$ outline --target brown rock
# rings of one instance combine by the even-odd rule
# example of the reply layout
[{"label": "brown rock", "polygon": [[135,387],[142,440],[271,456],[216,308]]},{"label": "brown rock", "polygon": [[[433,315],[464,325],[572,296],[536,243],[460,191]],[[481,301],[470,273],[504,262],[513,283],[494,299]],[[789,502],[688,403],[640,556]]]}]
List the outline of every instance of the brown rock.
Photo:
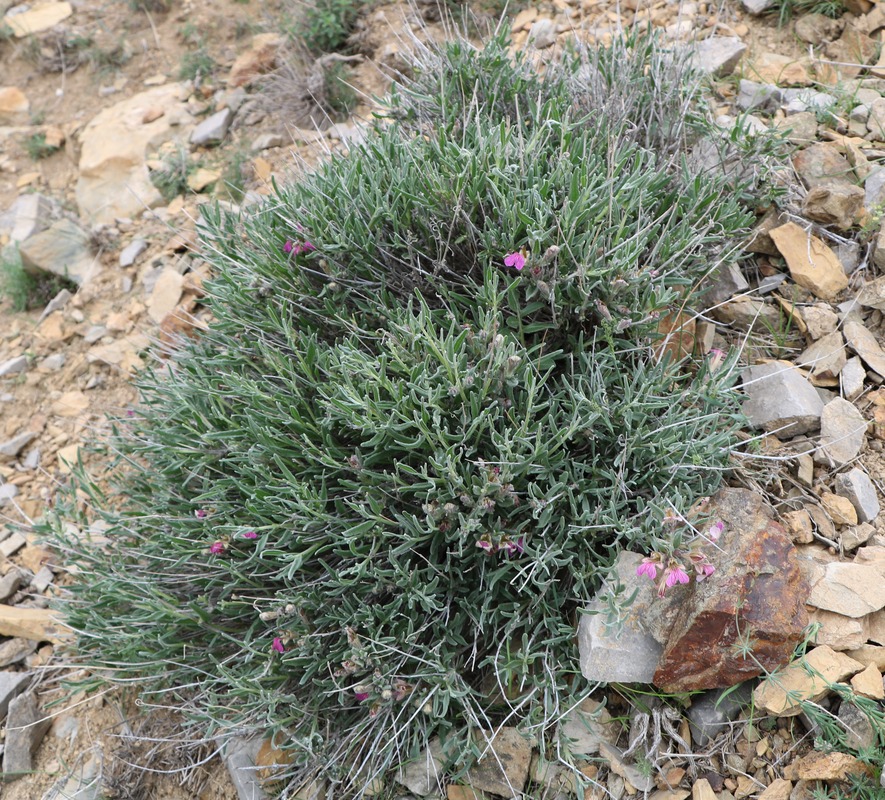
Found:
[{"label": "brown rock", "polygon": [[15,87],[0,87],[0,123],[6,123],[13,122],[27,115],[30,106],[28,99],[22,91]]},{"label": "brown rock", "polygon": [[874,664],[869,664],[863,671],[852,677],[850,683],[855,692],[864,696],[877,700],[885,699],[885,684],[881,673]]},{"label": "brown rock", "polygon": [[808,336],[815,341],[837,330],[839,321],[838,318],[829,305],[821,304],[803,308],[801,313],[805,323]]},{"label": "brown rock", "polygon": [[769,210],[757,224],[753,231],[749,240],[744,246],[749,252],[777,256],[781,254],[769,235],[771,230],[784,224],[788,219],[776,210]]},{"label": "brown rock", "polygon": [[841,230],[847,230],[859,224],[864,213],[864,204],[865,194],[862,188],[846,182],[830,186],[816,186],[808,190],[802,204],[803,215],[809,219],[827,225],[832,225]]},{"label": "brown rock", "polygon": [[711,785],[708,780],[703,778],[693,783],[691,795],[692,800],[717,800],[716,794],[714,792]]},{"label": "brown rock", "polygon": [[783,514],[781,518],[784,526],[790,535],[791,539],[795,543],[802,543],[806,544],[813,541],[813,530],[810,516],[806,510],[803,509]]},{"label": "brown rock", "polygon": [[796,282],[822,299],[832,299],[848,286],[848,281],[837,255],[819,239],[792,222],[770,231],[772,238],[787,262],[791,275]]},{"label": "brown rock", "polygon": [[831,563],[824,566],[824,577],[813,586],[807,600],[809,605],[854,618],[860,618],[877,611],[885,606],[885,580],[874,566],[858,563]]},{"label": "brown rock", "polygon": [[56,612],[46,609],[25,608],[0,605],[0,635],[23,638],[38,641],[59,642],[64,640],[67,636],[67,630],[56,618]]},{"label": "brown rock", "polygon": [[885,671],[885,646],[881,646],[866,644],[859,648],[854,650],[847,651],[846,655],[853,659],[863,667],[874,665],[880,672]]},{"label": "brown rock", "polygon": [[839,151],[835,145],[824,143],[818,143],[805,148],[794,155],[792,160],[794,168],[808,188],[823,186],[836,186],[850,182],[853,173],[850,163]]},{"label": "brown rock", "polygon": [[277,67],[279,52],[287,40],[283,35],[272,33],[254,35],[249,49],[237,57],[228,76],[228,87],[238,87],[248,84],[260,75],[271,71]]},{"label": "brown rock", "polygon": [[486,753],[469,771],[467,777],[470,784],[474,789],[513,798],[521,792],[527,781],[532,753],[531,743],[514,727],[502,727],[496,731],[488,743],[482,734],[477,735],[478,744]]},{"label": "brown rock", "polygon": [[790,780],[776,779],[759,795],[758,800],[789,800],[793,786]]},{"label": "brown rock", "polygon": [[752,62],[748,70],[748,77],[763,83],[771,83],[783,86],[802,86],[809,85],[811,81],[808,70],[809,59],[797,59],[773,53],[764,53]]},{"label": "brown rock", "polygon": [[73,12],[71,4],[67,2],[44,2],[35,4],[22,13],[4,17],[3,21],[13,32],[16,37],[20,38],[52,28],[60,22],[70,16]]},{"label": "brown rock", "polygon": [[824,508],[830,516],[835,525],[839,526],[852,525],[857,525],[857,513],[852,503],[848,499],[829,492],[824,492],[821,496],[821,501]]},{"label": "brown rock", "polygon": [[147,313],[152,320],[159,324],[176,306],[180,299],[182,292],[183,277],[173,267],[165,267],[155,283],[148,304]]},{"label": "brown rock", "polygon": [[449,784],[446,788],[447,796],[447,800],[483,800],[483,795],[475,790],[471,787],[457,784]]},{"label": "brown rock", "polygon": [[870,767],[849,754],[837,752],[830,753],[812,752],[787,765],[784,770],[784,777],[789,780],[845,781],[851,775],[872,774]]},{"label": "brown rock", "polygon": [[861,647],[866,641],[867,637],[863,620],[849,617],[820,609],[812,608],[809,612],[809,624],[817,623],[819,628],[813,642],[817,645],[826,645],[836,651],[844,651]]},{"label": "brown rock", "polygon": [[[655,684],[670,692],[731,686],[787,662],[807,623],[805,604],[808,588],[800,572],[795,550],[785,530],[772,519],[772,514],[758,494],[742,489],[724,489],[715,496],[711,513],[727,526],[710,558],[717,571],[703,583],[693,582],[680,608],[654,677]],[[744,641],[752,642],[752,653],[742,656],[739,645]]]},{"label": "brown rock", "polygon": [[90,402],[88,397],[82,392],[74,390],[64,393],[60,398],[53,403],[52,410],[54,414],[65,417],[77,417],[84,411],[89,408]]},{"label": "brown rock", "polygon": [[795,361],[797,367],[811,368],[812,377],[836,379],[847,361],[844,339],[841,332],[837,330],[822,337],[816,341],[801,354]]},{"label": "brown rock", "polygon": [[757,706],[772,714],[780,716],[793,716],[801,712],[801,701],[808,700],[816,701],[827,694],[829,684],[839,682],[863,669],[863,665],[846,654],[836,652],[827,646],[820,646],[815,648],[801,659],[780,672],[765,678],[754,691],[754,700]]}]

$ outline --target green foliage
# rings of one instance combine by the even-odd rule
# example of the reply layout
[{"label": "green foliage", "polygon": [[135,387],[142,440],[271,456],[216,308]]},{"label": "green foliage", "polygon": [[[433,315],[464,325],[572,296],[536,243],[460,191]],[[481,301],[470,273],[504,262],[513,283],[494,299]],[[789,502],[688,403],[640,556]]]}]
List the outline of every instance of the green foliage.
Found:
[{"label": "green foliage", "polygon": [[839,19],[846,11],[844,0],[778,0],[771,8],[768,13],[777,14],[779,26],[784,26],[795,16],[801,16],[807,14],[821,14],[832,19]]},{"label": "green foliage", "polygon": [[47,144],[45,132],[37,132],[28,136],[24,141],[24,146],[29,157],[34,161],[49,157],[58,151],[59,147]]},{"label": "green foliage", "polygon": [[200,44],[196,49],[185,54],[182,59],[179,69],[178,78],[181,80],[192,80],[196,81],[207,78],[216,70],[217,65],[214,59],[204,45]]},{"label": "green foliage", "polygon": [[336,62],[330,65],[324,72],[324,94],[325,104],[333,116],[344,117],[348,116],[357,105],[358,99],[356,92],[351,85],[352,71],[345,63]]},{"label": "green foliage", "polygon": [[8,299],[14,311],[25,311],[43,306],[64,288],[74,288],[69,280],[47,273],[40,277],[25,272],[17,248],[8,246],[0,251],[0,298]]},{"label": "green foliage", "polygon": [[248,178],[247,171],[249,167],[250,158],[248,152],[242,148],[236,148],[225,163],[221,178],[221,184],[226,195],[235,202],[241,201],[245,195],[245,188]]},{"label": "green foliage", "polygon": [[[481,52],[459,43],[419,68],[420,80],[392,99],[388,119],[345,156],[333,158],[245,218],[205,210],[204,249],[217,275],[208,288],[214,323],[201,340],[183,347],[168,370],[145,376],[137,416],[120,421],[110,447],[119,454],[120,494],[105,498],[86,476],[79,482],[111,529],[101,547],[59,525],[56,540],[80,575],[65,613],[93,662],[172,694],[201,725],[275,733],[295,757],[283,777],[291,786],[320,768],[345,797],[440,733],[453,771],[480,752],[475,734],[512,719],[543,743],[568,705],[582,698],[574,631],[578,615],[621,548],[650,549],[657,543],[664,509],[683,510],[719,485],[739,418],[727,375],[660,356],[659,322],[691,304],[698,282],[732,252],[753,217],[740,206],[729,176],[691,173],[685,155],[704,128],[691,112],[691,87],[671,88],[680,75],[649,41],[632,42],[551,68],[542,81],[497,38]],[[504,256],[524,250],[522,270],[504,266]]]},{"label": "green foliage", "polygon": [[150,176],[151,181],[167,201],[172,201],[177,195],[188,193],[188,176],[200,165],[192,160],[186,147],[181,146],[165,155],[159,168],[151,171]]},{"label": "green foliage", "polygon": [[299,25],[299,34],[310,49],[315,52],[326,53],[344,51],[348,37],[353,31],[362,4],[361,0],[313,0],[304,13],[303,25]]}]

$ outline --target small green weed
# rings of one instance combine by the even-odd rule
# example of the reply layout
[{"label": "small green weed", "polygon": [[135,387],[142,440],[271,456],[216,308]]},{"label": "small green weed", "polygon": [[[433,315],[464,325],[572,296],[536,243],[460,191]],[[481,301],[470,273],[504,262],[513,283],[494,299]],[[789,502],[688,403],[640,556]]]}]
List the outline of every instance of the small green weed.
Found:
[{"label": "small green weed", "polygon": [[814,13],[823,15],[832,19],[837,19],[845,13],[846,7],[843,0],[778,0],[767,13],[778,16],[778,23],[782,28],[795,16]]},{"label": "small green weed", "polygon": [[56,146],[47,144],[45,132],[37,132],[27,137],[24,142],[25,148],[29,157],[35,161],[47,158],[57,152],[60,148]]},{"label": "small green weed", "polygon": [[332,64],[326,69],[324,74],[325,104],[333,115],[346,118],[356,106],[358,101],[358,95],[350,83],[352,76],[352,70],[344,63],[337,62]]},{"label": "small green weed", "polygon": [[181,80],[191,80],[195,81],[203,79],[211,75],[218,66],[204,45],[200,45],[196,50],[189,52],[185,54],[179,67],[178,78]]},{"label": "small green weed", "polygon": [[307,7],[304,13],[303,26],[299,26],[299,33],[310,50],[317,53],[338,52],[344,50],[348,38],[353,31],[362,4],[360,0],[314,0],[313,4]]},{"label": "small green weed", "polygon": [[0,297],[8,298],[14,310],[20,312],[43,306],[63,289],[76,289],[75,285],[61,277],[47,273],[39,277],[29,274],[24,270],[18,250],[13,246],[8,246],[0,252]]},{"label": "small green weed", "polygon": [[187,181],[189,176],[199,165],[191,160],[190,155],[186,147],[182,146],[167,154],[162,160],[162,165],[159,169],[153,170],[150,174],[151,181],[167,201],[172,201],[175,197],[188,191]]},{"label": "small green weed", "polygon": [[232,201],[239,202],[245,196],[245,186],[248,179],[247,171],[249,160],[249,155],[243,148],[237,148],[226,163],[222,172],[221,183],[223,190]]}]

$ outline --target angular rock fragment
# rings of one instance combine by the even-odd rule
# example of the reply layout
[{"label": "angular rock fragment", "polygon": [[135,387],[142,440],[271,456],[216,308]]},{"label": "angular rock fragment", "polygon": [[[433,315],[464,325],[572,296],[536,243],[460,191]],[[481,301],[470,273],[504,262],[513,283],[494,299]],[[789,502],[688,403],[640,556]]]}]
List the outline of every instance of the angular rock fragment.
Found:
[{"label": "angular rock fragment", "polygon": [[839,467],[846,465],[858,456],[865,441],[867,426],[867,422],[857,408],[851,403],[841,398],[836,398],[825,405],[820,418],[821,431],[820,446],[815,452],[814,459],[818,463]]},{"label": "angular rock fragment", "polygon": [[10,703],[7,717],[5,747],[3,753],[3,779],[7,781],[14,780],[32,771],[33,767],[33,755],[43,738],[51,723],[51,718],[44,716],[33,693],[28,692],[14,698]]},{"label": "angular rock fragment", "polygon": [[828,564],[824,567],[823,577],[812,587],[808,600],[809,605],[854,618],[863,617],[885,607],[885,579],[875,567],[866,564],[837,562]]},{"label": "angular rock fragment", "polygon": [[505,797],[519,797],[528,778],[532,752],[532,744],[514,727],[501,727],[488,740],[481,734],[477,734],[477,743],[485,753],[467,773],[467,781],[476,790],[491,793]]},{"label": "angular rock fragment", "polygon": [[847,344],[874,372],[885,378],[885,353],[872,333],[867,330],[862,323],[848,316],[843,325],[843,333]]},{"label": "angular rock fragment", "polygon": [[866,373],[864,368],[859,358],[854,357],[847,360],[839,374],[840,386],[841,393],[846,400],[853,401],[857,399],[863,392]]},{"label": "angular rock fragment", "polygon": [[[807,586],[801,574],[794,547],[784,529],[772,519],[772,513],[757,494],[743,489],[724,489],[713,498],[711,516],[725,523],[725,530],[709,558],[717,570],[704,582],[693,582],[685,592],[654,678],[655,684],[669,693],[731,686],[787,662],[807,623],[805,605]],[[750,652],[742,652],[742,642],[751,642]]]},{"label": "angular rock fragment", "polygon": [[839,376],[847,361],[845,349],[845,343],[841,332],[837,330],[820,338],[804,351],[795,361],[797,367],[809,368],[814,378],[835,379]]},{"label": "angular rock fragment", "polygon": [[836,479],[836,492],[850,500],[856,509],[859,521],[865,523],[874,521],[881,511],[876,489],[869,477],[864,470],[856,467],[846,473],[840,474]]},{"label": "angular rock fragment", "polygon": [[693,50],[690,61],[700,72],[714,78],[723,78],[731,74],[747,49],[747,45],[738,37],[711,36],[693,45]]},{"label": "angular rock fragment", "polygon": [[82,286],[99,271],[98,261],[91,255],[89,235],[75,223],[66,218],[56,222],[46,230],[32,236],[21,245],[19,250],[25,271],[34,274],[51,273]]},{"label": "angular rock fragment", "polygon": [[786,362],[773,362],[752,367],[743,372],[744,390],[748,398],[743,405],[743,412],[754,427],[761,428],[782,438],[788,438],[815,430],[819,427],[823,407],[823,402],[815,389],[799,371]]},{"label": "angular rock fragment", "polygon": [[822,299],[831,300],[848,286],[848,281],[841,264],[835,253],[819,239],[804,230],[795,223],[791,222],[770,231],[770,235],[786,261],[794,281]]}]

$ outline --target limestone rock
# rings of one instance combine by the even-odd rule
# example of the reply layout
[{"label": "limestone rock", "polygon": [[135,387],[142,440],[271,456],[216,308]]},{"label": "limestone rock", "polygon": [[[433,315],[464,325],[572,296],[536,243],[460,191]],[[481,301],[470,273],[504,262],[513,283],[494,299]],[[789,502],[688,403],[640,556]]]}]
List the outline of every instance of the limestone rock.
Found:
[{"label": "limestone rock", "polygon": [[24,354],[10,359],[4,362],[0,362],[0,377],[7,377],[13,375],[19,374],[27,370],[28,366],[28,358]]},{"label": "limestone rock", "polygon": [[191,144],[195,146],[213,146],[221,143],[226,135],[234,116],[233,111],[228,107],[217,112],[201,122],[193,131],[190,138]]},{"label": "limestone rock", "polygon": [[862,306],[874,308],[880,310],[885,310],[885,276],[882,276],[866,283],[857,296],[857,302]]},{"label": "limestone rock", "polygon": [[269,800],[269,795],[261,788],[256,768],[256,759],[262,740],[258,738],[247,739],[240,737],[230,738],[226,743],[222,751],[222,759],[240,800]]},{"label": "limestone rock", "polygon": [[713,313],[717,320],[727,324],[736,330],[748,331],[754,328],[762,331],[774,329],[779,329],[782,320],[780,311],[771,303],[755,297],[738,297],[723,304],[716,308]]},{"label": "limestone rock", "polygon": [[757,706],[772,714],[780,716],[793,716],[801,712],[800,700],[820,700],[828,691],[827,684],[840,682],[862,670],[862,664],[845,654],[836,652],[826,646],[818,646],[798,661],[779,672],[764,679],[754,691],[754,699]]},{"label": "limestone rock", "polygon": [[30,104],[28,99],[24,93],[16,87],[0,87],[0,123],[5,124],[12,124],[26,122]]},{"label": "limestone rock", "polygon": [[754,15],[761,15],[767,11],[775,5],[776,0],[741,0],[743,7],[750,13]]},{"label": "limestone rock", "polygon": [[653,776],[643,772],[637,767],[627,762],[622,751],[617,747],[602,741],[600,745],[600,756],[605,759],[613,773],[621,777],[641,792],[650,792],[655,786]]},{"label": "limestone rock", "polygon": [[28,692],[15,697],[10,703],[7,717],[5,747],[3,753],[3,776],[6,781],[13,780],[31,771],[33,766],[33,755],[43,738],[51,723],[51,718],[44,716],[40,710],[35,697],[32,693]]},{"label": "limestone rock", "polygon": [[437,794],[443,782],[443,749],[439,738],[434,738],[417,759],[402,765],[399,769],[396,776],[396,782],[405,787],[415,795],[422,797],[433,794]]},{"label": "limestone rock", "polygon": [[98,273],[100,266],[91,253],[89,235],[75,223],[65,218],[56,222],[46,230],[32,236],[22,243],[19,250],[24,270],[32,274],[51,273],[65,278],[82,286]]},{"label": "limestone rock", "polygon": [[[103,110],[88,123],[80,134],[81,148],[76,196],[81,218],[96,223],[113,223],[117,217],[135,218],[146,209],[161,205],[164,201],[160,192],[151,182],[145,160],[148,153],[173,138],[175,127],[192,119],[184,107],[185,92],[181,84],[167,84],[143,92]],[[145,110],[155,107],[166,108],[166,113],[146,123]]]},{"label": "limestone rock", "polygon": [[33,431],[25,431],[4,442],[0,443],[0,461],[17,457],[24,447],[37,437],[37,433]]},{"label": "limestone rock", "polygon": [[155,322],[159,324],[177,305],[181,297],[184,277],[171,267],[166,267],[162,271],[153,288],[148,304],[148,315]]},{"label": "limestone rock", "polygon": [[759,795],[758,800],[790,800],[793,787],[793,782],[779,778],[776,779]]},{"label": "limestone rock", "polygon": [[829,305],[823,304],[817,304],[802,309],[801,313],[807,329],[808,336],[815,341],[823,337],[836,331],[838,326],[839,320]]},{"label": "limestone rock", "polygon": [[539,18],[531,26],[527,42],[539,50],[552,46],[556,40],[556,23],[551,18]]},{"label": "limestone rock", "polygon": [[693,45],[690,61],[700,72],[713,78],[723,78],[731,75],[741,58],[747,50],[747,46],[740,38],[732,37],[711,36]]},{"label": "limestone rock", "polygon": [[854,357],[847,360],[839,374],[840,386],[842,396],[849,401],[854,401],[862,394],[864,387],[864,383],[866,376],[865,370],[859,358]]},{"label": "limestone rock", "polygon": [[6,716],[8,711],[9,706],[13,699],[23,692],[33,677],[28,673],[4,671],[0,673],[0,719]]},{"label": "limestone rock", "polygon": [[133,265],[140,254],[146,250],[148,246],[146,241],[140,238],[136,238],[120,252],[119,261],[119,265],[124,268]]},{"label": "limestone rock", "polygon": [[737,294],[745,292],[749,289],[749,284],[737,264],[727,263],[721,266],[705,280],[710,286],[703,292],[703,299],[708,307],[718,306]]},{"label": "limestone rock", "polygon": [[559,731],[564,747],[573,755],[589,755],[599,751],[600,742],[606,741],[612,744],[616,743],[619,731],[608,712],[600,702],[587,698],[579,705],[567,713],[560,723]]},{"label": "limestone rock", "polygon": [[806,218],[825,225],[831,225],[841,230],[846,231],[858,223],[864,211],[865,191],[859,187],[846,182],[841,182],[837,185],[825,186],[816,186],[809,189],[802,203],[802,212]]},{"label": "limestone rock", "polygon": [[286,42],[286,38],[282,35],[274,33],[264,33],[253,36],[248,50],[237,57],[231,68],[227,82],[229,87],[237,87],[246,85],[262,74],[269,72],[276,68],[279,52]]},{"label": "limestone rock", "polygon": [[803,41],[815,45],[836,39],[841,33],[845,23],[841,19],[835,20],[819,13],[810,13],[800,17],[795,21],[794,30],[797,37]]},{"label": "limestone rock", "polygon": [[874,567],[866,564],[837,562],[828,564],[824,567],[823,577],[812,587],[808,600],[809,605],[854,618],[863,617],[885,607],[885,577]]},{"label": "limestone rock", "polygon": [[797,369],[785,362],[772,362],[768,364],[751,367],[743,372],[744,390],[748,398],[743,405],[743,412],[754,427],[761,428],[783,438],[788,438],[815,430],[819,427],[824,405],[816,390]]},{"label": "limestone rock", "polygon": [[39,193],[21,195],[14,201],[7,211],[0,215],[0,235],[7,235],[11,243],[18,244],[25,241],[32,236],[46,229],[50,223],[50,216],[54,209],[55,205],[51,199]]},{"label": "limestone rock", "polygon": [[851,749],[860,750],[871,748],[876,738],[872,725],[868,717],[859,710],[857,706],[844,699],[840,706],[837,716],[845,731],[847,744]]},{"label": "limestone rock", "polygon": [[747,75],[764,83],[769,83],[781,86],[807,86],[810,82],[809,68],[810,62],[807,58],[797,59],[776,53],[761,53],[750,64],[747,69]]},{"label": "limestone rock", "polygon": [[44,2],[36,4],[25,11],[18,14],[5,16],[3,21],[13,32],[16,37],[20,38],[49,29],[70,16],[73,12],[71,4],[67,2]]},{"label": "limestone rock", "polygon": [[752,684],[749,680],[733,690],[729,689],[720,689],[708,691],[697,697],[692,697],[692,703],[687,712],[693,742],[702,748],[710,741],[731,728],[731,723],[745,706],[749,704],[752,698]]},{"label": "limestone rock", "polygon": [[846,753],[837,752],[827,753],[813,751],[788,764],[784,769],[784,777],[789,780],[830,781],[844,781],[851,775],[869,774],[870,768],[853,756]]},{"label": "limestone rock", "polygon": [[847,552],[853,550],[867,542],[875,533],[875,528],[866,522],[859,525],[850,527],[842,532],[840,539],[843,551]]},{"label": "limestone rock", "polygon": [[882,675],[875,665],[870,664],[862,671],[858,673],[851,678],[851,685],[855,692],[872,699],[880,700],[885,699],[885,684]]},{"label": "limestone rock", "polygon": [[[758,494],[742,489],[723,489],[713,497],[710,516],[725,523],[725,530],[709,558],[717,570],[704,582],[693,582],[685,593],[654,678],[654,683],[669,693],[731,686],[787,662],[807,623],[805,604],[807,586],[801,574],[794,547],[784,529],[772,519],[772,513]],[[737,645],[744,640],[752,642],[752,652],[744,656]]]},{"label": "limestone rock", "polygon": [[851,403],[841,398],[835,398],[824,406],[820,420],[821,430],[820,447],[815,451],[814,458],[817,463],[840,467],[849,463],[858,455],[865,441],[867,422],[857,408]]},{"label": "limestone rock", "polygon": [[532,752],[532,745],[515,727],[501,727],[487,740],[481,735],[477,734],[477,743],[483,751],[488,750],[467,773],[468,782],[475,790],[488,792],[505,797],[519,796],[528,778]]},{"label": "limestone rock", "polygon": [[852,504],[848,499],[829,492],[824,492],[821,496],[821,503],[835,525],[840,526],[857,525],[857,513]]},{"label": "limestone rock", "polygon": [[844,339],[841,332],[837,330],[819,339],[804,351],[796,360],[796,366],[810,368],[813,376],[817,378],[833,379],[838,377],[847,361]]},{"label": "limestone rock", "polygon": [[809,513],[803,509],[789,512],[782,515],[782,523],[789,534],[793,543],[802,543],[806,544],[813,541],[813,529],[811,519]]},{"label": "limestone rock", "polygon": [[794,223],[790,222],[771,231],[770,235],[786,261],[792,277],[801,286],[808,289],[816,296],[826,300],[832,299],[848,286],[848,281],[840,262],[834,252],[819,239],[813,236]]},{"label": "limestone rock", "polygon": [[825,143],[817,143],[800,151],[793,156],[793,166],[808,188],[813,188],[819,186],[831,186],[849,180],[849,176],[853,177],[853,172],[850,164],[834,145]]},{"label": "limestone rock", "polygon": [[855,319],[847,317],[843,325],[843,333],[847,344],[874,372],[885,378],[885,354],[873,334],[866,329],[863,324]]},{"label": "limestone rock", "polygon": [[809,612],[809,623],[816,623],[820,626],[812,642],[817,645],[825,645],[836,651],[844,651],[858,648],[865,644],[867,639],[866,630],[863,620],[849,617],[820,609],[812,608]]}]

